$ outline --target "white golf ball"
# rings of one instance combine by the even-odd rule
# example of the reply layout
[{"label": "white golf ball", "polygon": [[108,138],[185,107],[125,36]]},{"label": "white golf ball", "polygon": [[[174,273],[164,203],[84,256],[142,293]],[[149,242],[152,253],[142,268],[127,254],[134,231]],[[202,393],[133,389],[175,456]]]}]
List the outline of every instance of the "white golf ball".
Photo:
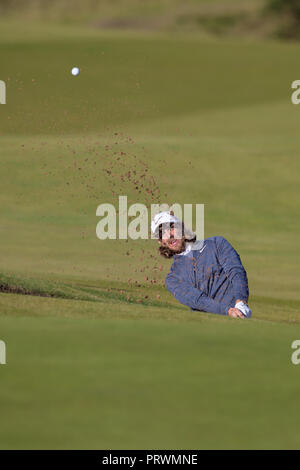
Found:
[{"label": "white golf ball", "polygon": [[80,69],[77,67],[73,67],[71,71],[71,72],[73,76],[78,76],[80,73]]}]

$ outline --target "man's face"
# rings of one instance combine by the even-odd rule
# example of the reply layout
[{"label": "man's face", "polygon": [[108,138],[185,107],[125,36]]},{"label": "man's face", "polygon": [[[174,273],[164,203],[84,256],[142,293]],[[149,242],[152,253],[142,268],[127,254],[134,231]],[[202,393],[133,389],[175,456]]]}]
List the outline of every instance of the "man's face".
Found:
[{"label": "man's face", "polygon": [[179,253],[183,251],[185,242],[184,241],[184,236],[182,228],[177,226],[173,226],[166,228],[162,228],[162,238],[158,241],[161,245],[166,247],[173,251],[174,253],[178,252]]}]

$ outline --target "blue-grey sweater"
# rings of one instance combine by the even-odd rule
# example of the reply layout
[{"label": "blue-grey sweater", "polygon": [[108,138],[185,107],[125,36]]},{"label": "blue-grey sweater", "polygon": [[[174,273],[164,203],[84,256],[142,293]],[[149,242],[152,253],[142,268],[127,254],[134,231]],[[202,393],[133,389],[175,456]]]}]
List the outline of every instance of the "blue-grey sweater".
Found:
[{"label": "blue-grey sweater", "polygon": [[223,315],[227,315],[229,307],[234,307],[237,299],[243,300],[247,304],[249,295],[247,275],[240,258],[238,254],[226,239],[220,236],[214,236],[204,240],[201,249],[193,250],[186,254],[176,255],[173,258],[173,263],[165,282],[168,289],[178,301],[194,310],[214,313]]}]

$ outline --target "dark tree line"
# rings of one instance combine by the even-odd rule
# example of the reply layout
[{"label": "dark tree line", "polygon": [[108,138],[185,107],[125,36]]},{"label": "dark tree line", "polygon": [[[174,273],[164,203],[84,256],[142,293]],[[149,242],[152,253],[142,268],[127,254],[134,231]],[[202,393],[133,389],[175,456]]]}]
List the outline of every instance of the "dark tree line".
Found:
[{"label": "dark tree line", "polygon": [[300,22],[300,0],[269,0],[269,8],[275,12],[281,13],[284,12],[290,14],[292,18]]}]

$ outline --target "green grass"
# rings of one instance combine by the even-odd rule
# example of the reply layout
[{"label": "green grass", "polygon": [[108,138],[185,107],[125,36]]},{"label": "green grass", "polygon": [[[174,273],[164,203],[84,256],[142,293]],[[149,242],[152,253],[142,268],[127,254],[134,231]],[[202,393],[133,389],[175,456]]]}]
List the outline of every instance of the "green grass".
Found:
[{"label": "green grass", "polygon": [[[272,42],[213,40],[176,36],[94,31],[53,26],[50,40],[39,23],[23,36],[24,24],[14,36],[5,28],[0,48],[2,80],[7,82],[7,105],[0,107],[1,204],[0,337],[7,344],[7,365],[0,366],[2,411],[0,437],[2,448],[299,448],[298,368],[291,363],[291,342],[299,337],[300,307],[298,265],[299,201],[299,107],[291,105],[291,82],[300,77],[299,45]],[[101,241],[96,238],[96,207],[103,202],[117,204],[117,195],[128,195],[128,205],[134,202],[205,203],[205,236],[221,235],[227,238],[240,254],[248,274],[253,318],[249,321],[237,321],[215,315],[192,312],[174,300],[162,285],[171,263],[158,257],[156,241]],[[145,185],[155,188],[154,198],[122,174],[135,171],[139,177],[148,168]],[[82,67],[81,75],[74,79],[69,72],[73,64]]]},{"label": "green grass", "polygon": [[[298,388],[298,368],[290,363],[291,345],[296,333],[290,326],[258,321],[246,322],[197,316],[190,320],[188,312],[180,319],[167,320],[168,312],[161,312],[161,320],[133,307],[129,312],[107,308],[105,317],[92,303],[81,305],[79,318],[78,302],[73,301],[22,297],[23,305],[20,316],[16,316],[17,311],[1,319],[1,331],[7,342],[7,365],[1,368],[2,385],[0,395],[2,405],[1,448],[147,448],[299,448],[299,422],[297,410]],[[20,309],[20,301],[13,295],[12,300]],[[27,305],[31,316],[23,316]],[[88,310],[90,316],[83,319]]]}]

